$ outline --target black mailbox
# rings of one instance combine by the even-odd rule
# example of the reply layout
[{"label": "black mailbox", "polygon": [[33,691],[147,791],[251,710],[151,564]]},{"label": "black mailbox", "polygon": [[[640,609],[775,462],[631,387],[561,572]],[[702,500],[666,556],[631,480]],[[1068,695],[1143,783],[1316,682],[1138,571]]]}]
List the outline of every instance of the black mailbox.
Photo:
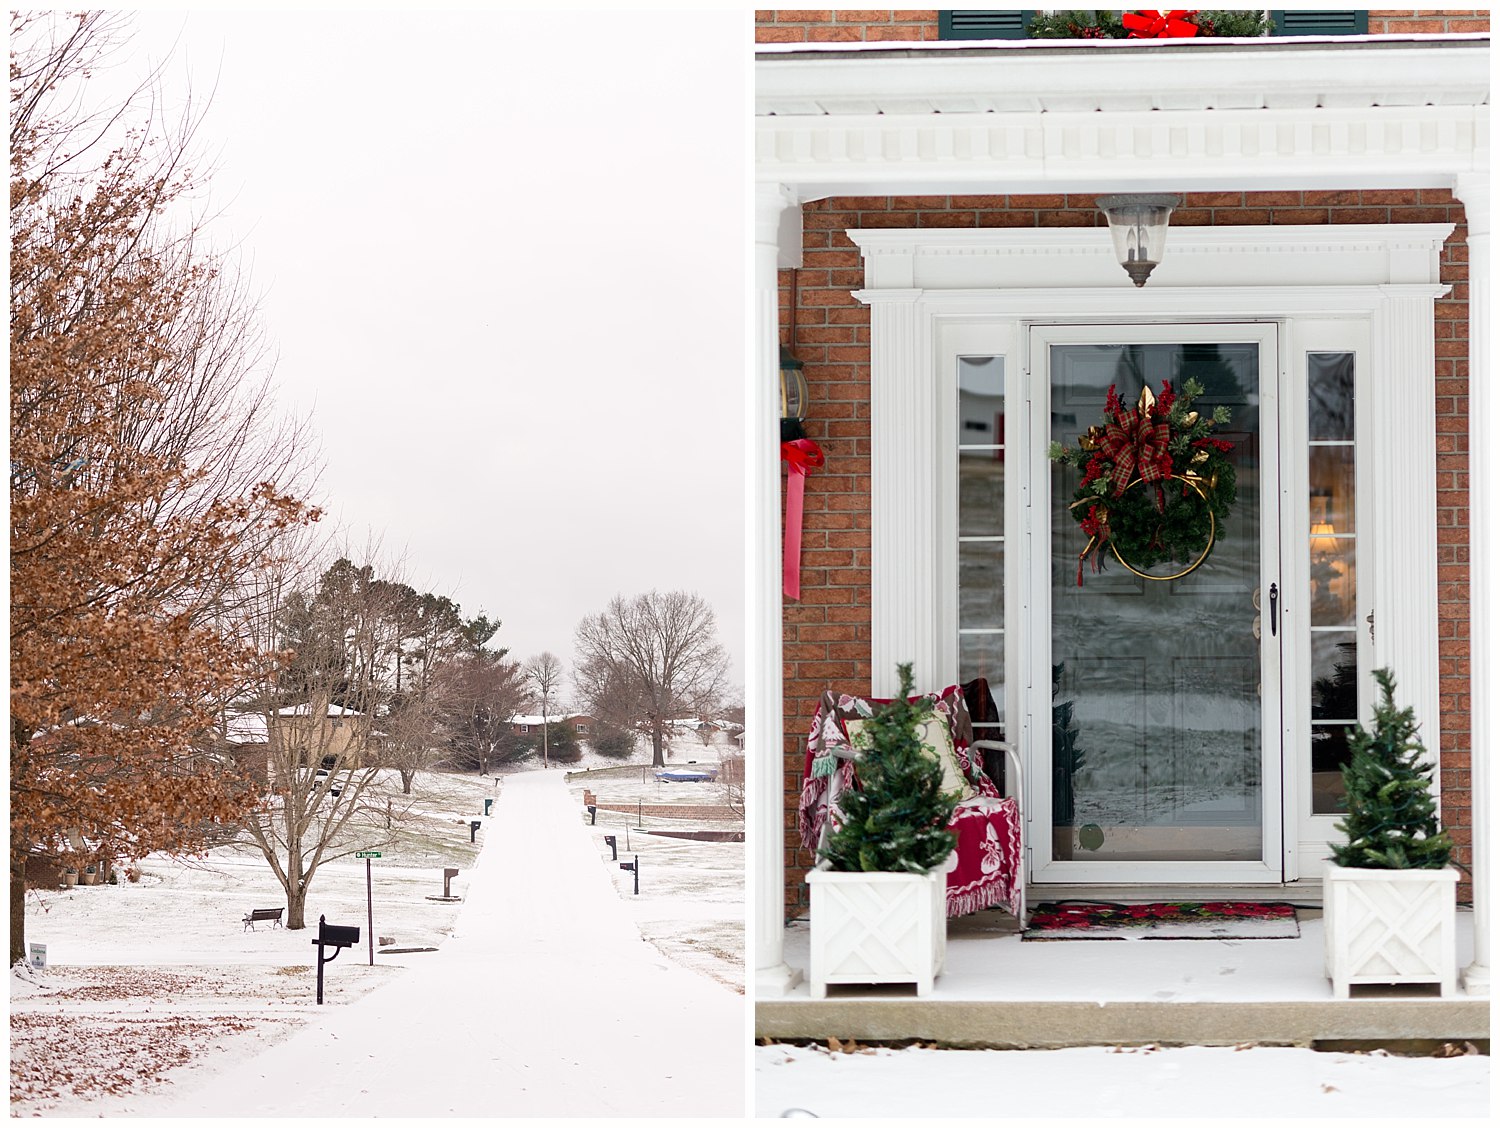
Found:
[{"label": "black mailbox", "polygon": [[[310,942],[318,948],[317,987],[317,1004],[323,1004],[324,964],[335,959],[341,950],[358,943],[360,936],[360,929],[356,926],[327,925],[325,917],[320,915],[317,937]],[[325,948],[333,948],[333,954],[325,956]]]},{"label": "black mailbox", "polygon": [[482,822],[471,820],[469,824],[471,835],[471,843],[475,842],[477,830],[482,826]]},{"label": "black mailbox", "polygon": [[350,947],[359,942],[361,929],[357,926],[343,926],[326,924],[320,917],[319,934],[319,942],[327,946]]},{"label": "black mailbox", "polygon": [[591,826],[596,824],[597,810],[597,805],[588,805],[587,809],[590,814],[591,820]]},{"label": "black mailbox", "polygon": [[617,847],[617,839],[615,835],[604,835],[604,842],[611,848],[612,854],[612,860],[618,860]]}]

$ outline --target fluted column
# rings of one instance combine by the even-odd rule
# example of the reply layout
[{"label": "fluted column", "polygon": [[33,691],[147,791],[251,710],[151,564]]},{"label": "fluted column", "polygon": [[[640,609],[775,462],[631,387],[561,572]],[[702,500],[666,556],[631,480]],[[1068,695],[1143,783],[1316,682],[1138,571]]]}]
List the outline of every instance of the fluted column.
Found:
[{"label": "fluted column", "polygon": [[937,566],[940,544],[936,473],[936,410],[931,377],[931,333],[919,307],[920,289],[862,290],[857,296],[871,306],[872,694],[886,698],[898,692],[896,665],[910,661],[915,685],[923,690],[941,684],[938,679],[945,673],[938,647],[941,595]]},{"label": "fluted column", "polygon": [[757,185],[755,204],[753,366],[745,399],[748,446],[746,496],[747,568],[746,749],[753,866],[755,985],[756,997],[783,996],[802,976],[784,962],[784,788],[779,423],[778,267],[800,264],[800,208],[780,185]]},{"label": "fluted column", "polygon": [[1500,600],[1495,593],[1495,570],[1500,567],[1500,526],[1490,505],[1481,503],[1500,491],[1500,463],[1488,446],[1500,425],[1500,396],[1490,382],[1488,337],[1490,310],[1489,286],[1490,184],[1487,172],[1457,175],[1454,194],[1464,203],[1467,223],[1469,318],[1469,547],[1470,615],[1469,638],[1471,756],[1470,769],[1474,959],[1460,974],[1466,991],[1472,995],[1490,995],[1489,825],[1489,757],[1500,734],[1495,705],[1495,679],[1500,666],[1488,648],[1500,635]]}]

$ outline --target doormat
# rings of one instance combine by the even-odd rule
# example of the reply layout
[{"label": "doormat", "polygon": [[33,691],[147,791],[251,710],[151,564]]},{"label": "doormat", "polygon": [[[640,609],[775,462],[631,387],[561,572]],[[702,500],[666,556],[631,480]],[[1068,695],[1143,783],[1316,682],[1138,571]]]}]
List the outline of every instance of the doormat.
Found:
[{"label": "doormat", "polygon": [[1300,936],[1295,908],[1287,903],[1237,902],[1183,902],[1130,905],[1095,902],[1062,901],[1040,904],[1028,921],[1023,940],[1051,940],[1292,939]]}]

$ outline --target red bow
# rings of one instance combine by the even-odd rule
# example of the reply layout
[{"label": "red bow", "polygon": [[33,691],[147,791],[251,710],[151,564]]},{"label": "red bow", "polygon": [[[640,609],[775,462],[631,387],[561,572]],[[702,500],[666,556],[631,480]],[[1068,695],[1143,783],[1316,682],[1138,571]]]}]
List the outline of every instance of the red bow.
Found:
[{"label": "red bow", "polygon": [[809,470],[824,465],[824,454],[815,442],[806,438],[781,443],[781,460],[787,463],[788,467],[785,525],[783,540],[783,592],[790,599],[800,599],[800,558],[805,480]]},{"label": "red bow", "polygon": [[1131,29],[1129,38],[1185,38],[1197,36],[1199,28],[1185,17],[1196,14],[1197,10],[1149,10],[1136,12],[1123,12],[1122,25]]},{"label": "red bow", "polygon": [[1115,464],[1111,480],[1114,486],[1114,496],[1119,497],[1136,476],[1148,482],[1170,477],[1171,463],[1167,447],[1172,434],[1166,419],[1154,418],[1149,409],[1144,412],[1133,406],[1128,411],[1118,414],[1107,425],[1099,447]]}]

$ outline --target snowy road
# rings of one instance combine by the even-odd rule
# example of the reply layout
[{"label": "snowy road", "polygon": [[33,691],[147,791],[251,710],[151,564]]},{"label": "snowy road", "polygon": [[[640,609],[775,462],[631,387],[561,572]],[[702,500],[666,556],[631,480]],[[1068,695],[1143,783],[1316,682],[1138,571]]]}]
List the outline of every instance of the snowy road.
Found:
[{"label": "snowy road", "polygon": [[[563,773],[536,771],[510,776],[483,832],[485,840],[453,938],[436,953],[399,957],[413,962],[402,979],[344,1007],[332,1008],[290,1039],[188,1091],[130,1101],[124,1115],[191,1116],[743,1116],[746,1031],[744,998],[667,960],[641,939],[612,885],[565,788]],[[330,978],[366,950],[362,947],[326,966]]]}]

